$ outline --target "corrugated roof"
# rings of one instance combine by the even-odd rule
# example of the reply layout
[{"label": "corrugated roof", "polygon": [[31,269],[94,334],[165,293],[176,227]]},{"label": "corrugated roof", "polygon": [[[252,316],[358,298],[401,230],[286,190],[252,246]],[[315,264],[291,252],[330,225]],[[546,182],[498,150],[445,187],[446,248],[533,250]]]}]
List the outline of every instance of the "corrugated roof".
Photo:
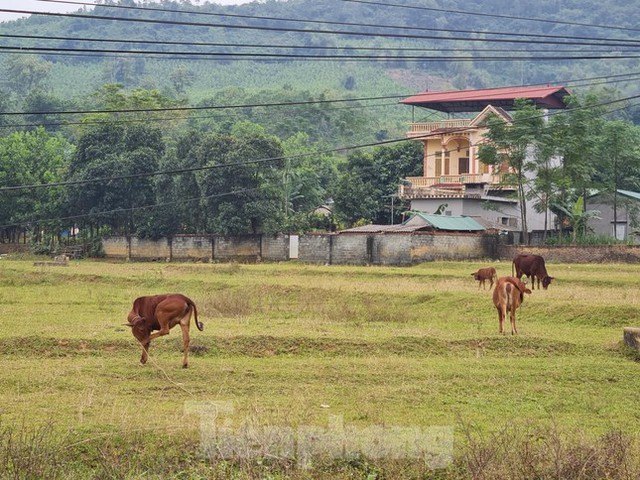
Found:
[{"label": "corrugated roof", "polygon": [[636,200],[640,200],[640,193],[635,192],[631,191],[623,190],[619,189],[616,191],[622,195],[623,195]]},{"label": "corrugated roof", "polygon": [[481,111],[489,105],[499,108],[512,109],[514,104],[514,100],[518,98],[526,98],[532,100],[535,104],[544,108],[555,109],[562,109],[566,107],[562,97],[571,95],[563,86],[534,86],[532,87],[510,87],[476,90],[471,90],[424,92],[404,99],[400,103],[428,108],[445,112],[466,112]]},{"label": "corrugated roof", "polygon": [[457,231],[480,231],[485,230],[485,227],[472,218],[465,216],[455,216],[443,215],[429,214],[418,212],[410,219],[404,223],[415,225],[417,222],[417,217],[435,228],[440,230]]},{"label": "corrugated roof", "polygon": [[412,233],[427,228],[432,227],[439,230],[454,231],[482,231],[487,229],[471,217],[463,216],[455,216],[428,214],[417,212],[410,218],[401,224],[395,225],[379,225],[373,224],[361,226],[343,230],[339,233]]},{"label": "corrugated roof", "polygon": [[[618,189],[617,191],[619,194],[635,200],[640,200],[640,193],[626,190]],[[588,194],[588,198],[592,198],[600,195],[605,192],[593,191],[589,196]]]},{"label": "corrugated roof", "polygon": [[416,225],[406,225],[406,222],[402,224],[392,225],[379,225],[373,224],[350,228],[341,231],[340,233],[410,233],[425,228],[426,224]]}]

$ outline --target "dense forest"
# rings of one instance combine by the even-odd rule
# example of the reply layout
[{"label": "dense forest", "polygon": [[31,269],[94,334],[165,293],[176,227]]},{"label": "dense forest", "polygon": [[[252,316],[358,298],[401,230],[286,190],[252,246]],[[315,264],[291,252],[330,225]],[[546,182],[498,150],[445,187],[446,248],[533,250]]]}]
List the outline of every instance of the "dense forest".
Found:
[{"label": "dense forest", "polygon": [[[80,242],[113,232],[155,237],[180,233],[211,232],[229,234],[335,229],[363,222],[399,221],[407,206],[397,201],[392,212],[389,200],[403,177],[422,174],[422,151],[418,143],[402,141],[408,121],[438,117],[428,110],[413,111],[397,101],[418,91],[561,83],[574,94],[584,116],[570,115],[553,123],[556,132],[563,130],[562,140],[545,130],[534,133],[541,159],[555,153],[564,159],[561,172],[539,171],[542,208],[554,208],[569,218],[576,200],[592,189],[636,188],[638,102],[636,24],[640,15],[632,2],[542,1],[531,4],[498,0],[396,3],[350,0],[313,1],[301,0],[256,2],[237,6],[195,5],[188,1],[149,1],[119,0],[61,15],[39,15],[0,24],[5,45],[0,57],[0,240],[30,239],[47,245],[77,234]],[[603,133],[620,134],[618,159],[624,158],[624,171],[601,166],[611,157],[611,138]],[[329,203],[334,214],[328,217],[313,212]]]}]

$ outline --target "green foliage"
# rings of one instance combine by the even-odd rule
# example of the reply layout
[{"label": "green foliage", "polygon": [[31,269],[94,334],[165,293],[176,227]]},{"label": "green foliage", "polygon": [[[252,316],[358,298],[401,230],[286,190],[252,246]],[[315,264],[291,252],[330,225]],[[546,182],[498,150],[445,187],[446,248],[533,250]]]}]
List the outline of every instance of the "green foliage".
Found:
[{"label": "green foliage", "polygon": [[[122,175],[132,175],[152,172],[158,169],[158,158],[162,155],[164,148],[161,132],[156,128],[135,124],[123,126],[122,124],[108,123],[89,128],[79,140],[76,153],[70,165],[68,179],[73,180],[84,180],[100,178],[113,178],[105,182],[92,182],[68,188],[67,205],[75,213],[92,213],[109,212],[98,217],[97,224],[108,225],[116,231],[134,233],[134,214],[125,212],[130,209],[156,203],[151,177],[146,176],[123,179],[114,178]],[[119,215],[118,210],[125,211]]]},{"label": "green foliage", "polygon": [[6,70],[10,86],[16,91],[22,94],[26,94],[34,89],[46,86],[47,79],[52,67],[52,63],[44,60],[37,56],[31,55],[19,55],[16,54],[7,56],[6,63]]},{"label": "green foliage", "polygon": [[[64,138],[47,133],[42,127],[30,132],[14,133],[0,139],[0,185],[5,186],[31,185],[61,181],[66,174],[66,170],[74,148]],[[63,212],[61,187],[35,189],[30,191],[0,192],[0,224],[5,225],[27,221],[45,220],[59,218]],[[10,227],[2,230],[1,236],[7,235],[12,237],[22,228]],[[59,226],[61,222],[47,223],[46,226]]]},{"label": "green foliage", "polygon": [[[398,185],[403,178],[421,173],[423,158],[422,146],[417,142],[409,142],[401,144],[376,148],[370,153],[356,152],[351,154],[344,163],[339,165],[339,178],[331,192],[335,205],[335,212],[339,221],[351,226],[359,220],[368,223],[386,224],[391,222],[400,223],[400,213],[408,207],[392,196],[397,194]],[[391,213],[391,203],[394,198],[394,211]]]}]

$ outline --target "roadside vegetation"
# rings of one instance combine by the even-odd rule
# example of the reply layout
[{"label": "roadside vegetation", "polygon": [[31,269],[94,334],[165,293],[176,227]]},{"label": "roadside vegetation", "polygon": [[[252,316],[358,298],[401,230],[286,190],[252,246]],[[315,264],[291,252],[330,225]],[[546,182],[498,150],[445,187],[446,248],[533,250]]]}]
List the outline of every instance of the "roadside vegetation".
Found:
[{"label": "roadside vegetation", "polygon": [[[484,262],[435,262],[407,268],[313,266],[298,264],[144,264],[77,261],[66,267],[35,267],[30,259],[0,259],[0,357],[0,471],[5,478],[401,478],[474,479],[489,478],[636,478],[640,472],[636,410],[638,357],[621,346],[622,327],[636,324],[640,311],[636,266],[548,264],[555,281],[548,291],[534,291],[518,311],[518,337],[498,336],[497,316],[488,290],[479,289],[469,274]],[[375,426],[416,428],[453,427],[453,461],[446,468],[430,470],[423,458],[372,458],[361,452],[339,457],[320,455],[302,468],[291,455],[247,455],[243,458],[213,458],[203,454],[202,404],[225,404],[217,425],[325,429],[338,417],[346,428],[364,429]],[[139,366],[140,348],[123,323],[135,297],[164,292],[183,292],[195,301],[206,331],[193,330],[190,369],[181,369],[180,336],[176,331],[152,343],[148,365]],[[493,263],[500,275],[511,274],[509,263]]]}]

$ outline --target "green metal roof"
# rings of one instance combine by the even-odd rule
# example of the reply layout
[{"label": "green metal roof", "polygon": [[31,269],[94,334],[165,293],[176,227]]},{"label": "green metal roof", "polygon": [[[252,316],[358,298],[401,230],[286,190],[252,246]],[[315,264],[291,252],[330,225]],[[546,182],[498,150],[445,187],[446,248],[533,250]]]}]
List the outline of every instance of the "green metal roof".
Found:
[{"label": "green metal roof", "polygon": [[413,218],[419,217],[432,226],[440,230],[461,231],[482,231],[486,228],[472,218],[465,216],[454,216],[430,214],[417,212]]},{"label": "green metal roof", "polygon": [[[640,201],[640,193],[626,190],[619,189],[617,190],[618,194],[622,195],[631,199],[638,200]],[[594,191],[587,197],[590,198],[596,197],[602,194],[603,192],[598,191]]]},{"label": "green metal roof", "polygon": [[624,190],[618,189],[618,193],[620,194],[636,200],[640,200],[640,193],[635,192],[631,191]]}]

